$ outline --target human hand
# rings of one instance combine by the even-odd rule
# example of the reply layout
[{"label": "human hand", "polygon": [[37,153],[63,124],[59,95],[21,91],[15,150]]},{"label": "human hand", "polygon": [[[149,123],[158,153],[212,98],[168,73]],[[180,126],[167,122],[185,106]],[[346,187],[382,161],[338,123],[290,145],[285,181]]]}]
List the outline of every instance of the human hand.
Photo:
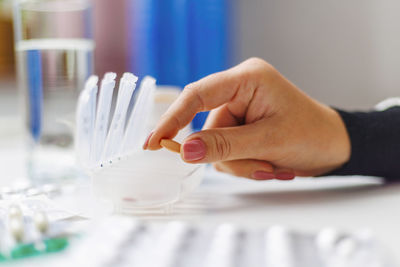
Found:
[{"label": "human hand", "polygon": [[296,176],[313,176],[323,174],[341,166],[350,159],[350,141],[345,126],[337,112],[331,108],[312,99],[284,77],[268,63],[258,58],[251,58],[228,70],[210,75],[194,83],[187,85],[179,97],[162,117],[144,145],[144,149],[156,150],[161,148],[160,140],[164,138],[173,139],[178,131],[191,122],[197,112],[211,110],[203,130],[192,134],[185,139],[181,148],[181,155],[183,160],[190,163],[212,163],[217,170],[257,180],[276,179],[292,179]]}]

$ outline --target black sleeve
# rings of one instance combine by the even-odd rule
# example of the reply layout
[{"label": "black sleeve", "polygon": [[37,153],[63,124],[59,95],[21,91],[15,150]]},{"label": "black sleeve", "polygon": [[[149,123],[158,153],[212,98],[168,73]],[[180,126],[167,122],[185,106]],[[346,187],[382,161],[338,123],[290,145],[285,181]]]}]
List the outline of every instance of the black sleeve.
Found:
[{"label": "black sleeve", "polygon": [[351,143],[351,156],[349,161],[341,167],[326,175],[363,175],[384,177],[392,181],[400,181],[400,107],[394,107],[383,111],[361,112],[347,112],[336,109],[342,118],[347,129]]}]

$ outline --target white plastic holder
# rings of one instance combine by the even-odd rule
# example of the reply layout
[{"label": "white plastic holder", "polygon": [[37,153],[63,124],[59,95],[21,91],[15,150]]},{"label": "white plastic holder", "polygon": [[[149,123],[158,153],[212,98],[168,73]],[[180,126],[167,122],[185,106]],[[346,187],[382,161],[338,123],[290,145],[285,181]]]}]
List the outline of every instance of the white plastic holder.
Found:
[{"label": "white plastic holder", "polygon": [[94,170],[92,175],[93,194],[104,201],[111,201],[114,206],[114,211],[118,213],[145,213],[151,211],[156,211],[164,213],[168,213],[172,210],[172,205],[182,199],[196,188],[200,183],[204,174],[204,166],[198,165],[191,165],[183,162],[179,155],[163,150],[158,151],[140,151],[123,157]]},{"label": "white plastic holder", "polygon": [[[82,164],[91,178],[93,195],[101,202],[107,202],[107,206],[112,205],[115,213],[170,213],[174,203],[178,202],[194,190],[201,183],[204,173],[204,165],[185,163],[178,154],[163,149],[156,151],[145,151],[141,149],[141,145],[149,131],[154,128],[159,119],[169,106],[179,95],[181,89],[174,87],[155,87],[155,80],[149,77],[143,79],[135,105],[130,118],[124,113],[127,122],[127,126],[123,135],[115,141],[116,147],[120,144],[122,148],[114,150],[109,157],[104,157],[104,150],[102,160],[98,161],[99,155],[92,155],[91,159],[97,159],[90,164]],[[174,140],[181,142],[191,133],[190,125],[181,130]],[[77,154],[88,154],[94,150],[88,149],[94,145],[88,144],[84,146],[77,146]],[[89,142],[94,138],[88,138],[77,131],[77,140],[83,142]],[[82,108],[77,115],[77,122],[84,126],[79,118],[87,115]],[[78,106],[91,108],[90,103],[81,101]],[[97,109],[97,117],[106,111]],[[125,150],[126,146],[134,149]],[[98,85],[88,83],[93,87]],[[92,131],[97,127],[91,126]]]}]

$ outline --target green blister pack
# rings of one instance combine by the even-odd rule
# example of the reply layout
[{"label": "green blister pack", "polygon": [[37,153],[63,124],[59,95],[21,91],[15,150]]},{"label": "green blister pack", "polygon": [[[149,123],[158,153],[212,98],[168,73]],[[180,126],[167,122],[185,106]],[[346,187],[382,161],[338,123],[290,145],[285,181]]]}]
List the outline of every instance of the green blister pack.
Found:
[{"label": "green blister pack", "polygon": [[11,249],[9,257],[0,253],[0,262],[9,261],[19,259],[27,258],[36,256],[43,255],[50,253],[59,252],[63,250],[67,247],[69,243],[67,238],[61,237],[56,238],[46,239],[36,243],[18,244]]}]

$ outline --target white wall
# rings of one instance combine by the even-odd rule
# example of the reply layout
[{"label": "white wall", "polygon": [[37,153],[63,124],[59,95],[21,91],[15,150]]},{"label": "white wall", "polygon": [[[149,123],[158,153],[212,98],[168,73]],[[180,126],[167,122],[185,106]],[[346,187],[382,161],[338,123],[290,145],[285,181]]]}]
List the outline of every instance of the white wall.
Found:
[{"label": "white wall", "polygon": [[315,98],[328,104],[349,109],[363,109],[371,107],[376,103],[389,96],[400,96],[400,1],[396,0],[295,0],[240,0],[240,21],[239,25],[241,54],[241,60],[255,55],[266,59],[303,90]]}]

